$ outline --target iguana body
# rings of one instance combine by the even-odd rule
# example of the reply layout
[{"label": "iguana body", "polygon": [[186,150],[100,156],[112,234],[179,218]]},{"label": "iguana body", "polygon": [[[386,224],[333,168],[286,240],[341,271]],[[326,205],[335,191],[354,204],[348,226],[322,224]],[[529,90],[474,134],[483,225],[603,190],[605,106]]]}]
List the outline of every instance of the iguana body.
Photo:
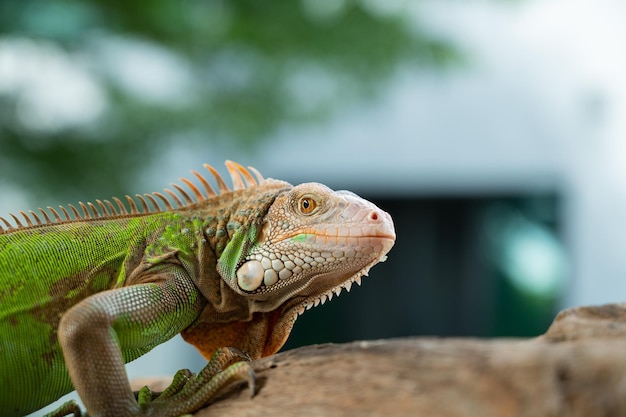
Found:
[{"label": "iguana body", "polygon": [[[0,416],[19,416],[37,410],[76,388],[90,416],[176,416],[194,411],[231,379],[248,379],[250,368],[238,363],[205,382],[231,359],[233,351],[226,351],[199,377],[188,380],[171,398],[138,403],[130,389],[123,364],[136,358],[179,333],[209,359],[220,347],[237,347],[254,359],[275,353],[284,343],[298,314],[347,288],[387,254],[396,238],[390,216],[370,203],[349,192],[331,190],[321,184],[309,183],[293,187],[285,182],[262,178],[255,170],[256,180],[240,165],[226,161],[235,188],[231,192],[216,171],[207,165],[220,187],[217,194],[202,176],[194,172],[205,188],[205,194],[185,178],[195,198],[176,185],[186,204],[168,189],[170,200],[159,193],[139,197],[144,208],[140,209],[129,199],[130,211],[116,198],[117,207],[107,201],[81,206],[83,214],[72,206],[73,219],[63,207],[65,220],[53,209],[14,218],[15,226],[1,217],[5,227],[0,230]],[[158,208],[155,199],[162,200],[165,208]],[[174,209],[169,200],[179,203]]]}]

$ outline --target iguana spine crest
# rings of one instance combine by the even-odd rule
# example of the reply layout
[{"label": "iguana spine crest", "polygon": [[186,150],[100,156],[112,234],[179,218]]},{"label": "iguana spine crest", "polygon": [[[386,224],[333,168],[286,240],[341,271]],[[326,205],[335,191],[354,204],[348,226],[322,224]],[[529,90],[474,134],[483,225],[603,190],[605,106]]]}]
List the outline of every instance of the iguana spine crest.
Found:
[{"label": "iguana spine crest", "polygon": [[[22,216],[23,220],[14,214],[9,213],[16,226],[0,215],[0,220],[4,225],[0,224],[0,234],[38,226],[96,219],[107,219],[146,215],[179,209],[183,209],[191,205],[214,198],[227,193],[260,185],[267,181],[254,167],[248,166],[248,169],[233,161],[224,161],[232,180],[232,191],[217,170],[208,164],[202,165],[211,173],[217,184],[217,193],[203,175],[194,170],[190,171],[199,180],[206,193],[206,197],[202,192],[193,182],[186,178],[178,178],[187,185],[193,193],[193,197],[179,185],[174,183],[170,184],[182,197],[185,202],[173,191],[168,188],[163,189],[167,196],[160,192],[155,192],[135,195],[141,204],[139,208],[132,196],[125,195],[128,205],[128,209],[119,198],[113,197],[114,205],[111,201],[96,199],[96,204],[79,202],[80,211],[72,204],[67,204],[68,209],[63,206],[59,206],[62,215],[53,207],[47,205],[47,211],[42,208],[37,208],[41,215],[32,210],[27,213],[21,210],[17,213]],[[172,206],[173,201],[177,207]]]}]

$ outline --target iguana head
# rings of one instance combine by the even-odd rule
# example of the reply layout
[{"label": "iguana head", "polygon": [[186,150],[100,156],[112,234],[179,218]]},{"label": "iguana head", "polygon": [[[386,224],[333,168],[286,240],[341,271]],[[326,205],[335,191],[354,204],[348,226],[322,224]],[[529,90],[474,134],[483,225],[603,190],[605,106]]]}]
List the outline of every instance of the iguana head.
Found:
[{"label": "iguana head", "polygon": [[[340,293],[343,288],[348,289],[375,264],[385,259],[395,240],[395,232],[391,217],[373,204],[348,191],[334,191],[319,183],[305,183],[292,188],[275,199],[257,230],[254,243],[241,251],[233,268],[217,267],[221,272],[232,271],[222,275],[232,289],[253,301],[255,311],[270,311],[280,308],[293,308],[299,313]],[[223,257],[217,265],[226,265]],[[226,258],[232,254],[224,253]]]},{"label": "iguana head", "polygon": [[[274,353],[283,345],[296,318],[306,310],[325,302],[345,289],[349,291],[353,283],[359,284],[372,266],[384,260],[395,241],[394,225],[390,215],[371,203],[348,191],[334,191],[320,183],[307,183],[295,186],[273,180],[261,180],[258,185],[241,191],[249,191],[238,208],[238,212],[252,213],[248,219],[257,217],[259,221],[245,221],[229,239],[217,262],[217,270],[233,295],[222,292],[216,301],[226,308],[235,304],[237,308],[224,313],[212,306],[213,323],[206,320],[183,333],[183,337],[195,345],[207,356],[218,345],[236,346],[246,351],[254,358]],[[266,199],[268,194],[274,193],[271,200]],[[227,296],[232,302],[223,302]],[[212,341],[205,339],[212,336]]]}]

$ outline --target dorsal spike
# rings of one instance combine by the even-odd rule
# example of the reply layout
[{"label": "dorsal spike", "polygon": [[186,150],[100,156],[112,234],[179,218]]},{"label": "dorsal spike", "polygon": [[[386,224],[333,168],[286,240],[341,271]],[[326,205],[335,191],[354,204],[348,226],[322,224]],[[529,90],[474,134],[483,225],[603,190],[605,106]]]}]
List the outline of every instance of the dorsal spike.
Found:
[{"label": "dorsal spike", "polygon": [[184,205],[178,196],[171,190],[166,188],[164,191],[171,196],[174,201],[175,201],[179,208],[182,207],[184,207]]},{"label": "dorsal spike", "polygon": [[118,205],[119,211],[119,215],[127,215],[128,213],[128,212],[120,199],[116,197],[113,197],[114,202]]},{"label": "dorsal spike", "polygon": [[0,221],[2,221],[4,223],[6,231],[7,230],[13,230],[14,228],[4,217],[0,216]]},{"label": "dorsal spike", "polygon": [[96,198],[96,202],[100,208],[100,209],[102,213],[102,217],[106,217],[111,215],[108,210],[104,203],[101,200],[97,199]]},{"label": "dorsal spike", "polygon": [[30,215],[35,221],[37,225],[41,225],[42,223],[42,222],[37,213],[31,210],[29,210]]},{"label": "dorsal spike", "polygon": [[206,164],[202,165],[211,172],[211,173],[214,177],[218,185],[218,190],[220,194],[223,193],[229,192],[231,191],[229,187],[228,187],[221,176],[211,165]]},{"label": "dorsal spike", "polygon": [[44,218],[46,224],[50,224],[54,222],[50,219],[50,218],[47,212],[42,208],[38,208],[39,212],[40,211]]},{"label": "dorsal spike", "polygon": [[167,198],[166,196],[159,192],[153,192],[152,194],[161,200],[164,204],[166,208],[166,210],[172,211],[174,209],[173,208],[170,202]]},{"label": "dorsal spike", "polygon": [[229,173],[230,174],[233,186],[233,190],[240,190],[245,188],[243,181],[239,172],[237,168],[233,162],[229,160],[228,159],[225,163],[225,164]]},{"label": "dorsal spike", "polygon": [[69,221],[71,218],[70,214],[64,206],[59,206],[63,213],[65,217],[65,220],[63,221]]},{"label": "dorsal spike", "polygon": [[51,206],[47,206],[47,208],[53,215],[55,219],[55,222],[61,222],[62,220],[60,216],[56,210],[52,207]]},{"label": "dorsal spike", "polygon": [[14,213],[9,213],[9,214],[13,219],[15,221],[16,225],[18,228],[23,227],[25,227],[21,222],[18,217],[13,214]]},{"label": "dorsal spike", "polygon": [[19,211],[19,212],[25,220],[27,224],[29,227],[33,226],[33,224],[29,216],[23,211]]},{"label": "dorsal spike", "polygon": [[249,172],[246,168],[239,164],[233,161],[227,160],[225,163],[228,168],[232,167],[238,171],[241,175],[239,177],[243,177],[245,184],[244,188],[257,185],[257,183],[253,176]]},{"label": "dorsal spike", "polygon": [[130,210],[130,214],[133,215],[139,214],[139,212],[136,204],[132,198],[128,195],[125,196],[129,204]]},{"label": "dorsal spike", "polygon": [[154,212],[156,212],[157,213],[162,211],[158,203],[153,196],[154,195],[148,194],[147,193],[143,195],[151,202],[154,207]]},{"label": "dorsal spike", "polygon": [[119,214],[118,209],[108,200],[104,200],[104,202],[108,208],[112,216],[113,215],[118,216]]},{"label": "dorsal spike", "polygon": [[69,209],[70,208],[74,215],[76,220],[82,219],[82,218],[78,211],[76,207],[71,204],[68,204]]},{"label": "dorsal spike", "polygon": [[[5,217],[0,217],[0,233],[9,230],[57,223],[108,218],[113,217],[132,215],[142,215],[161,212],[165,210],[175,210],[174,203],[180,209],[235,190],[240,190],[256,186],[266,181],[258,170],[252,167],[245,167],[228,159],[225,163],[232,181],[232,186],[228,185],[221,174],[209,164],[202,164],[214,178],[216,186],[212,186],[203,175],[192,169],[192,174],[198,179],[199,183],[186,178],[180,178],[181,184],[172,184],[172,188],[165,189],[163,193],[157,192],[146,194],[136,194],[140,204],[133,197],[126,195],[128,206],[118,198],[114,197],[110,200],[97,200],[93,203],[89,202],[85,203],[79,201],[76,205],[69,204],[55,209],[50,206],[36,210],[20,211]],[[15,225],[7,219],[13,219]],[[203,187],[207,194],[202,191]]]},{"label": "dorsal spike", "polygon": [[195,186],[195,184],[186,178],[182,177],[184,178],[179,178],[180,180],[186,184],[187,184],[194,194],[196,198],[196,202],[200,202],[206,200],[206,199],[199,189]]},{"label": "dorsal spike", "polygon": [[259,184],[263,183],[265,180],[261,173],[255,168],[251,166],[248,166],[248,170],[250,170],[256,177],[258,185]]},{"label": "dorsal spike", "polygon": [[86,205],[81,201],[78,203],[83,211],[83,215],[82,218],[85,219],[90,219],[92,218]]},{"label": "dorsal spike", "polygon": [[93,217],[96,218],[96,219],[101,217],[100,213],[97,208],[93,203],[89,202],[87,204],[90,209],[91,209]]},{"label": "dorsal spike", "polygon": [[193,204],[194,202],[192,198],[189,195],[183,188],[178,185],[174,183],[170,184],[182,195],[185,200],[187,204]]},{"label": "dorsal spike", "polygon": [[214,197],[217,195],[214,190],[208,182],[201,174],[194,170],[190,171],[197,177],[202,184],[206,191],[209,199],[210,198]]},{"label": "dorsal spike", "polygon": [[145,199],[142,195],[138,194],[136,194],[136,197],[140,200],[142,207],[141,213],[151,213],[151,212]]}]

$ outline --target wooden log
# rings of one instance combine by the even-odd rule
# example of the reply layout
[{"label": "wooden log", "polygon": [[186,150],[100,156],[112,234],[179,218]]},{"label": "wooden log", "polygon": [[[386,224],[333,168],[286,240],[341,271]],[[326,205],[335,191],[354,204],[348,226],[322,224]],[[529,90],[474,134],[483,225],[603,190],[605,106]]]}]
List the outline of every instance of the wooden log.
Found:
[{"label": "wooden log", "polygon": [[561,313],[545,335],[531,339],[451,339],[421,337],[310,346],[282,353],[253,362],[260,383],[253,399],[244,384],[235,386],[221,395],[219,399],[195,414],[199,417],[279,416],[376,416],[483,417],[544,416],[593,417],[626,415],[626,304],[571,309]]}]

